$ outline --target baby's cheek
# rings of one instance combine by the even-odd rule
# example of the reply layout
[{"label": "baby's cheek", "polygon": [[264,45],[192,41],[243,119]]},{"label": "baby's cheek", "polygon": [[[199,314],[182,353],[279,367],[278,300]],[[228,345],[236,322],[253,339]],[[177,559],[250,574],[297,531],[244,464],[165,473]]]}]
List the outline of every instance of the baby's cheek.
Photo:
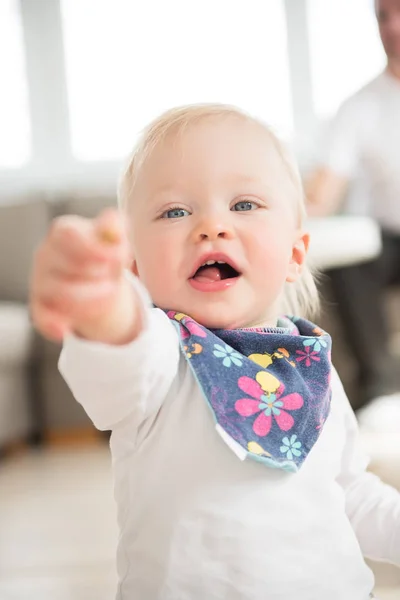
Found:
[{"label": "baby's cheek", "polygon": [[176,270],[174,267],[174,256],[171,248],[166,247],[157,244],[142,256],[142,265],[141,279],[148,290],[154,302],[160,306],[166,302],[171,295],[176,285]]},{"label": "baby's cheek", "polygon": [[274,229],[270,229],[267,231],[258,229],[253,231],[253,234],[249,242],[252,248],[251,253],[255,259],[257,258],[267,264],[285,264],[290,260],[292,251],[290,244],[284,235],[281,236],[279,224]]},{"label": "baby's cheek", "polygon": [[260,243],[256,254],[257,258],[253,262],[258,274],[264,282],[266,287],[272,291],[279,291],[279,289],[285,282],[292,253],[290,248],[279,237],[270,235],[267,239],[256,240]]}]

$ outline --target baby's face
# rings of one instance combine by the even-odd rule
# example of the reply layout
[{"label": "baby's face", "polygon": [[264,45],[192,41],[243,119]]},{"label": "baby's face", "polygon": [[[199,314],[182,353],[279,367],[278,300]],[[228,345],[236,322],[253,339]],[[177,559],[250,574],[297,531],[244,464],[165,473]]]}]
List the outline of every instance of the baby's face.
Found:
[{"label": "baby's face", "polygon": [[304,259],[307,239],[299,229],[293,186],[266,132],[258,125],[233,117],[222,119],[212,118],[188,127],[183,134],[169,136],[156,148],[140,171],[135,189],[131,212],[133,237],[134,271],[146,286],[157,307],[183,312],[209,328],[235,328],[265,324],[276,324],[277,304],[286,280],[294,280]]}]

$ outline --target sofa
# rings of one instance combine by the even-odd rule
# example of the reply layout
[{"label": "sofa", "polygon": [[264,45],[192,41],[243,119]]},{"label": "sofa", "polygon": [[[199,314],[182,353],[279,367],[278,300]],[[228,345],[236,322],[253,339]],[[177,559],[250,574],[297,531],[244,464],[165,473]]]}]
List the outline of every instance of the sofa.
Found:
[{"label": "sofa", "polygon": [[47,197],[43,194],[10,199],[0,204],[0,450],[15,441],[28,440],[36,444],[51,432],[58,432],[87,429],[92,426],[82,408],[73,399],[57,368],[60,346],[43,339],[33,328],[30,321],[28,308],[29,280],[34,252],[47,230],[52,219],[63,214],[80,214],[88,217],[96,215],[103,207],[116,205],[116,196],[103,194],[81,195],[77,194],[61,197]]}]

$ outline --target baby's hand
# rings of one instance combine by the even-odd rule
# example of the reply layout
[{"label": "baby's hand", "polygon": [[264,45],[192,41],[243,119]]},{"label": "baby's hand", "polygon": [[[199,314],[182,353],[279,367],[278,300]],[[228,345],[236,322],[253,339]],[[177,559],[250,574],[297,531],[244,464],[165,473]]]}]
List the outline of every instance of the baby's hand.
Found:
[{"label": "baby's hand", "polygon": [[72,332],[89,340],[112,344],[124,344],[132,340],[138,335],[141,325],[137,298],[132,287],[123,274],[124,268],[128,266],[129,256],[129,246],[123,222],[117,211],[110,209],[105,211],[94,221],[75,216],[63,216],[54,221],[47,236],[37,251],[34,260],[31,288],[30,306],[34,325],[46,337],[60,342],[66,333]]}]

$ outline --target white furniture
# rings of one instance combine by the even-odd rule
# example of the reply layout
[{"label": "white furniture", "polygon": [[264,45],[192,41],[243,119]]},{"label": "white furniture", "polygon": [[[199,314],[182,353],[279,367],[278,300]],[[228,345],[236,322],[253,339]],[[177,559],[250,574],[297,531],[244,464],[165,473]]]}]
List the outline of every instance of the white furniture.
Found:
[{"label": "white furniture", "polygon": [[320,270],[324,270],[368,261],[378,256],[381,249],[381,240],[379,228],[375,221],[367,217],[345,215],[323,218],[311,218],[307,220],[306,227],[310,234],[309,260],[311,265]]}]

